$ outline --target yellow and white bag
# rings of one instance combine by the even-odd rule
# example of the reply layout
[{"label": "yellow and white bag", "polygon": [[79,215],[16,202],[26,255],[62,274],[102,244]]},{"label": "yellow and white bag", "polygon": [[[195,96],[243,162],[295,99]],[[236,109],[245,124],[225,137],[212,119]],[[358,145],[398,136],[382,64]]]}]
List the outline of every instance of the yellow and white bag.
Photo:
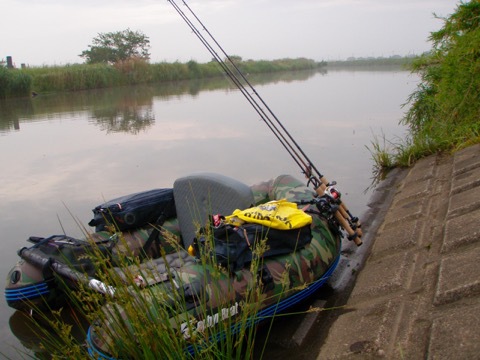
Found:
[{"label": "yellow and white bag", "polygon": [[285,230],[297,229],[312,223],[312,218],[302,210],[298,209],[297,204],[290,202],[285,199],[271,201],[245,210],[235,210],[232,215],[225,217],[225,222],[235,226],[239,226],[245,222],[250,223],[255,223],[276,229]]}]

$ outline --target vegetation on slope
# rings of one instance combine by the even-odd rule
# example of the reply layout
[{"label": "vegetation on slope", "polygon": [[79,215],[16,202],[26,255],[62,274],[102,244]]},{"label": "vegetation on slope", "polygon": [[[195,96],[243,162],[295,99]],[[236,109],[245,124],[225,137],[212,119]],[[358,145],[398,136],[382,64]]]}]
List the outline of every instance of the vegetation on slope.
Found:
[{"label": "vegetation on slope", "polygon": [[421,80],[417,88],[408,98],[409,109],[402,121],[409,129],[409,136],[399,144],[393,144],[393,153],[384,146],[379,145],[378,138],[374,141],[372,153],[378,167],[384,169],[396,166],[410,166],[419,158],[443,151],[453,151],[480,142],[480,25],[480,1],[472,0],[468,2],[461,2],[452,15],[442,19],[444,23],[442,29],[431,33],[430,39],[433,45],[431,51],[415,59],[411,66],[411,70],[419,75]]}]

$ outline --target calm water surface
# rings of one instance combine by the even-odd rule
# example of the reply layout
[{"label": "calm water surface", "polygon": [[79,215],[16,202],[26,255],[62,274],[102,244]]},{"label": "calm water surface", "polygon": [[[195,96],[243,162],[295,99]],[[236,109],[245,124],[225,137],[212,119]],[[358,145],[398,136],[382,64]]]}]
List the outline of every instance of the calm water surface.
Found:
[{"label": "calm water surface", "polygon": [[[33,99],[0,101],[0,272],[5,276],[17,260],[16,251],[27,244],[25,240],[29,235],[45,236],[65,232],[72,236],[81,236],[80,224],[87,224],[91,217],[91,209],[103,201],[129,193],[160,187],[171,187],[176,178],[199,171],[218,172],[250,184],[286,173],[302,178],[300,170],[241,94],[225,81],[192,82],[166,86],[131,87],[108,90],[39,96]],[[374,134],[383,134],[390,139],[403,136],[405,130],[398,123],[404,112],[401,106],[416,86],[417,78],[404,71],[369,70],[288,73],[250,79],[258,92],[320,171],[330,180],[336,180],[345,202],[356,216],[365,212],[371,190],[365,191],[371,183],[373,163],[368,149]],[[1,354],[18,359],[17,349],[32,348],[36,342],[33,335],[22,331],[22,324],[3,299],[0,303]]]}]

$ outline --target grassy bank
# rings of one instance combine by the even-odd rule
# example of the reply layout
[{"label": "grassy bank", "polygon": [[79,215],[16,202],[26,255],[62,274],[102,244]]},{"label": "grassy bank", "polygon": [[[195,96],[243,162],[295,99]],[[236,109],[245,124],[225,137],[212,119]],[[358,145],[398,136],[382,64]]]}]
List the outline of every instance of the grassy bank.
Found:
[{"label": "grassy bank", "polygon": [[418,159],[439,152],[450,152],[480,142],[480,2],[476,0],[460,3],[453,14],[443,19],[444,25],[440,30],[431,33],[430,40],[434,45],[431,51],[415,59],[410,67],[411,71],[419,75],[421,80],[417,87],[407,100],[408,111],[402,121],[409,129],[408,138],[394,141],[378,138],[373,141],[371,152],[379,170],[383,171],[395,166],[410,166]]},{"label": "grassy bank", "polygon": [[[221,69],[216,62],[202,63],[191,61],[184,63],[177,62],[173,63],[157,63],[151,64],[145,61],[136,59],[120,62],[112,65],[104,64],[77,64],[61,66],[50,66],[27,68],[22,70],[1,68],[0,73],[0,98],[19,96],[27,96],[32,92],[40,93],[73,91],[142,84],[149,84],[173,81],[210,78],[223,76]],[[258,61],[250,60],[244,61],[238,57],[234,57],[235,64],[246,74],[255,74],[271,72],[313,69],[321,67],[326,64],[303,58],[293,59],[284,59],[268,61],[262,60]]]},{"label": "grassy bank", "polygon": [[358,58],[350,58],[346,60],[328,61],[327,68],[331,68],[334,69],[338,68],[343,69],[358,68],[385,67],[406,67],[410,65],[413,61],[415,57],[408,56],[408,57],[393,56],[388,58],[384,57],[380,57]]},{"label": "grassy bank", "polygon": [[8,69],[5,67],[0,66],[0,98],[28,96],[30,94],[32,81],[31,77],[24,72],[20,70],[14,69]]}]

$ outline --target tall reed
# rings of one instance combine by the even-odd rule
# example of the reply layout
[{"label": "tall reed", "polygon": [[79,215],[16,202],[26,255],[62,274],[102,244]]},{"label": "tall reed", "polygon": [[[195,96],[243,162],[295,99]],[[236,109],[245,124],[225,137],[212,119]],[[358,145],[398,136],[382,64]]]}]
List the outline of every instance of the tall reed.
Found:
[{"label": "tall reed", "polygon": [[0,65],[0,99],[11,97],[16,97],[29,96],[31,87],[32,79],[28,74],[21,70],[15,69],[9,69]]},{"label": "tall reed", "polygon": [[[222,282],[230,284],[227,292],[235,293],[230,283],[230,275],[225,269],[218,267],[210,251],[202,252],[198,265],[194,266],[195,273],[188,279],[179,276],[176,270],[167,265],[165,273],[143,267],[137,257],[124,245],[125,250],[117,254],[114,259],[93,248],[90,257],[95,260],[99,280],[115,288],[115,296],[111,297],[94,292],[81,282],[75,290],[62,278],[56,279],[62,284],[70,305],[62,309],[49,311],[34,308],[35,318],[29,319],[29,325],[41,337],[40,346],[44,352],[53,358],[85,359],[89,356],[83,340],[87,337],[86,321],[97,335],[97,343],[106,344],[101,350],[113,358],[172,359],[185,359],[193,357],[200,359],[250,359],[253,355],[256,331],[256,316],[265,297],[262,293],[262,285],[257,277],[251,276],[241,302],[233,301],[231,296],[226,296]],[[262,265],[262,255],[266,248],[266,242],[262,240],[254,250],[255,255],[250,268],[250,274],[257,274]],[[138,286],[139,277],[146,280],[165,278],[163,282],[151,287]],[[184,252],[174,237],[166,239],[175,252]],[[194,283],[198,283],[198,288],[187,294],[187,290],[192,288]],[[69,316],[70,323],[65,321],[65,313],[74,314]],[[213,243],[209,243],[205,249],[212,249]],[[112,268],[113,262],[118,266],[117,271]],[[167,256],[163,250],[162,257]]]},{"label": "tall reed", "polygon": [[[218,77],[224,76],[217,62],[199,63],[191,59],[188,63],[175,62],[171,63],[163,62],[151,64],[141,59],[130,59],[112,65],[104,64],[77,64],[61,66],[47,66],[22,69],[21,74],[32,80],[27,85],[27,95],[31,89],[37,93],[74,91],[140,84],[151,84],[165,82]],[[263,60],[258,61],[250,60],[245,61],[239,60],[237,64],[245,73],[254,74],[269,72],[312,69],[322,67],[325,63],[317,63],[311,60],[301,58],[299,59],[285,59],[269,61]],[[14,96],[10,92],[3,96]]]}]

